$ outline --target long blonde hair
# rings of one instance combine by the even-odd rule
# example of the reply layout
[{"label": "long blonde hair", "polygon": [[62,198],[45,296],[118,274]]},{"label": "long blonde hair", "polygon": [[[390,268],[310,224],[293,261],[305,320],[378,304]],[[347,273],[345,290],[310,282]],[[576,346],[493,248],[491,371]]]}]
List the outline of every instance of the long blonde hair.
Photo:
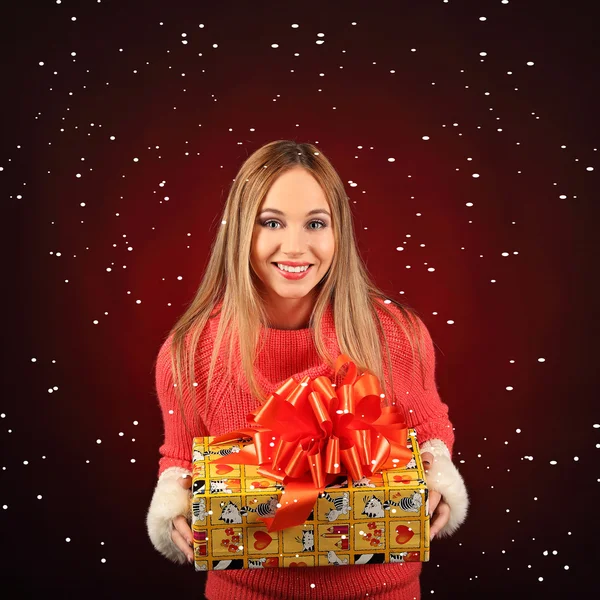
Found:
[{"label": "long blonde hair", "polygon": [[[184,423],[187,428],[183,406],[183,366],[187,365],[186,381],[192,392],[192,404],[197,425],[196,399],[195,356],[199,339],[217,304],[221,303],[220,318],[210,364],[207,384],[204,393],[207,400],[218,355],[224,338],[228,346],[227,374],[232,378],[232,360],[235,355],[241,358],[240,376],[245,376],[252,395],[263,403],[267,398],[254,376],[254,366],[261,326],[268,327],[268,318],[250,266],[251,243],[254,225],[260,205],[275,180],[289,169],[299,167],[306,169],[319,183],[324,191],[332,216],[335,246],[333,264],[316,288],[316,298],[309,324],[318,355],[333,369],[335,358],[330,355],[324,342],[321,321],[330,301],[332,305],[336,333],[341,353],[349,354],[361,373],[368,369],[377,376],[387,397],[393,388],[393,375],[389,347],[376,307],[384,311],[400,328],[408,339],[413,357],[413,372],[416,345],[423,378],[423,336],[415,309],[394,300],[388,300],[400,310],[408,327],[404,325],[382,301],[386,296],[371,280],[358,252],[349,200],[340,177],[324,154],[312,144],[279,139],[264,145],[245,160],[232,184],[222,214],[221,224],[211,249],[210,258],[204,275],[191,303],[167,335],[173,337],[171,344],[171,366]],[[382,341],[385,348],[390,382],[384,380],[382,356]],[[205,401],[206,415],[210,402]]]}]

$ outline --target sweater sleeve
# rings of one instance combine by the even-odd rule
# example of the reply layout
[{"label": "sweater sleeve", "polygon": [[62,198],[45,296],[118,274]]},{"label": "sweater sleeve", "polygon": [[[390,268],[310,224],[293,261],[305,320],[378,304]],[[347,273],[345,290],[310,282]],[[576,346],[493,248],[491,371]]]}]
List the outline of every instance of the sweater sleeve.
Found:
[{"label": "sweater sleeve", "polygon": [[[187,424],[186,428],[182,414],[181,406],[176,389],[171,368],[170,350],[172,337],[170,336],[163,344],[158,354],[156,365],[156,390],[162,414],[164,429],[164,440],[159,449],[160,455],[158,477],[169,467],[180,467],[192,472],[192,458],[193,436],[208,436],[206,428],[201,419],[200,408],[197,409],[197,417],[195,417],[192,405],[192,393],[184,389],[183,398],[183,412]],[[197,406],[200,406],[199,400],[204,391],[202,385],[197,385],[196,390],[196,398]],[[196,418],[199,425],[194,425]]]},{"label": "sweater sleeve", "polygon": [[434,459],[425,474],[428,489],[439,493],[450,509],[448,521],[437,532],[437,537],[442,538],[452,535],[466,519],[470,501],[464,480],[452,460],[454,437],[453,427],[448,415],[448,406],[442,402],[437,389],[435,377],[435,354],[432,338],[422,320],[417,317],[417,324],[420,331],[424,357],[424,379],[417,367],[414,377],[412,376],[412,355],[407,339],[404,345],[400,344],[404,349],[394,364],[394,380],[397,374],[404,380],[398,388],[397,401],[401,403],[405,411],[408,426],[415,429],[421,453],[430,452]]},{"label": "sweater sleeve", "polygon": [[[396,400],[404,410],[408,427],[416,430],[418,443],[421,448],[425,442],[433,441],[433,445],[446,446],[448,458],[452,458],[452,454],[455,437],[452,424],[449,418],[449,408],[441,399],[437,388],[435,375],[436,371],[436,358],[432,338],[427,328],[421,319],[416,317],[417,324],[420,331],[422,344],[424,372],[422,376],[418,362],[415,366],[413,375],[413,359],[408,340],[404,337],[396,343],[390,349],[392,353],[392,366],[394,370],[394,385],[396,392]],[[418,361],[418,353],[415,347],[415,361]],[[438,444],[440,440],[444,445]]]}]

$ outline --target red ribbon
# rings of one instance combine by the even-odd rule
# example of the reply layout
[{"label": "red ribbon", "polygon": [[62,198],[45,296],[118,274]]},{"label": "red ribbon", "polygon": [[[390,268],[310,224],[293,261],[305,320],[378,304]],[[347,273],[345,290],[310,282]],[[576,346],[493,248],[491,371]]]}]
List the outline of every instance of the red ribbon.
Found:
[{"label": "red ribbon", "polygon": [[233,431],[214,438],[210,445],[228,444],[246,438],[253,440],[237,453],[218,458],[215,463],[256,465],[260,474],[285,485],[275,518],[261,517],[270,532],[304,524],[321,493],[337,476],[345,474],[355,480],[372,475],[380,470],[405,466],[413,455],[406,445],[408,428],[396,406],[381,407],[381,389],[377,377],[369,371],[357,377],[357,366],[347,355],[341,354],[335,362],[335,377],[345,364],[349,364],[348,371],[340,387],[336,390],[327,377],[322,376],[312,380],[307,375],[299,384],[292,376],[273,393],[262,406],[248,414],[247,421],[257,427]]}]

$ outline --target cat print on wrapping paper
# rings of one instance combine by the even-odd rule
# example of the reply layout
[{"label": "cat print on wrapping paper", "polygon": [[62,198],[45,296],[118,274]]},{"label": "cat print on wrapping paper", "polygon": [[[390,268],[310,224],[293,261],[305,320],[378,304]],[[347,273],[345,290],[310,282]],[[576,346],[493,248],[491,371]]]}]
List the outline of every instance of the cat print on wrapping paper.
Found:
[{"label": "cat print on wrapping paper", "polygon": [[406,562],[404,561],[405,557],[407,556],[408,552],[404,551],[405,552],[395,553],[390,553],[390,563]]},{"label": "cat print on wrapping paper", "polygon": [[[232,493],[232,490],[228,487],[226,478],[222,480],[210,480],[210,494],[221,493]],[[196,480],[193,485],[192,491],[194,495],[199,494],[206,494],[206,480]]]},{"label": "cat print on wrapping paper", "polygon": [[[330,490],[342,488],[348,488],[348,480],[346,476],[340,476],[336,481],[326,486],[326,490]],[[376,485],[371,482],[372,481],[363,475],[361,478],[352,482],[353,487],[376,487]]]},{"label": "cat print on wrapping paper", "polygon": [[321,496],[330,502],[334,504],[334,508],[330,509],[324,516],[331,522],[337,520],[340,515],[348,515],[350,509],[349,492],[345,491],[340,497],[334,498],[327,492],[323,492]]},{"label": "cat print on wrapping paper", "polygon": [[242,516],[239,508],[234,502],[230,501],[226,503],[224,502],[220,503],[222,510],[219,519],[223,521],[228,524],[242,524]]},{"label": "cat print on wrapping paper", "polygon": [[239,446],[232,446],[231,448],[216,450],[218,451],[207,450],[209,451],[202,451],[198,449],[193,449],[193,456],[192,461],[197,462],[202,460],[208,456],[215,455],[219,457],[228,456],[235,453],[239,453],[241,449]]},{"label": "cat print on wrapping paper", "polygon": [[[348,481],[346,476],[340,476],[336,481],[326,486],[326,489],[329,490],[343,488],[348,488]],[[354,480],[352,482],[352,486],[357,488],[366,487],[377,487],[370,479],[363,475],[360,479]]]},{"label": "cat print on wrapping paper", "polygon": [[235,445],[230,448],[224,448],[217,450],[209,450],[202,453],[202,456],[205,457],[215,455],[218,457],[224,457],[233,454],[239,453],[241,450],[240,446]]},{"label": "cat print on wrapping paper", "polygon": [[329,564],[339,566],[348,564],[348,558],[340,559],[337,555],[334,550],[329,550],[327,553],[327,559]]},{"label": "cat print on wrapping paper", "polygon": [[264,557],[260,557],[262,558],[254,559],[248,559],[248,568],[251,569],[264,568],[264,564],[268,558]]},{"label": "cat print on wrapping paper", "polygon": [[417,466],[415,457],[413,456],[411,459],[404,468],[407,469],[415,469]]},{"label": "cat print on wrapping paper", "polygon": [[256,513],[258,517],[274,517],[278,507],[278,500],[277,496],[272,496],[267,502],[261,503],[256,506],[257,507],[243,506],[240,510],[241,516],[248,516],[249,513],[252,512]]},{"label": "cat print on wrapping paper", "polygon": [[421,509],[423,502],[423,496],[422,498],[423,490],[419,491],[415,491],[411,496],[407,497],[403,497],[398,504],[403,511],[408,512],[412,512],[419,513]]},{"label": "cat print on wrapping paper", "polygon": [[306,530],[302,532],[302,537],[296,537],[295,540],[302,545],[301,551],[304,552],[308,551],[313,553],[314,549],[314,534],[312,530]]},{"label": "cat print on wrapping paper", "polygon": [[383,518],[385,515],[385,510],[389,510],[393,506],[400,506],[400,502],[387,501],[383,502],[374,495],[370,498],[367,496],[364,497],[365,507],[361,514],[363,514],[370,518]]},{"label": "cat print on wrapping paper", "polygon": [[353,483],[353,487],[376,487],[376,485],[371,482],[371,480],[364,476],[358,480],[354,480]]},{"label": "cat print on wrapping paper", "polygon": [[207,514],[206,507],[206,498],[200,498],[197,500],[193,501],[192,506],[192,511],[194,519],[193,520],[194,523],[205,519]]}]

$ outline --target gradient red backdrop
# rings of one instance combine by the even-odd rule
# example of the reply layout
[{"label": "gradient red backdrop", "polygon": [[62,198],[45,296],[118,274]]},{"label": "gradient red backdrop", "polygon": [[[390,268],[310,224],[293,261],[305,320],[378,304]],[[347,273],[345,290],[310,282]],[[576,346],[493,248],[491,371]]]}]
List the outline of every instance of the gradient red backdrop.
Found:
[{"label": "gradient red backdrop", "polygon": [[202,597],[203,575],[171,564],[153,549],[145,531],[145,515],[156,480],[163,425],[154,388],[154,361],[162,340],[190,300],[202,276],[230,183],[244,159],[262,144],[278,139],[309,141],[319,146],[338,170],[351,202],[360,250],[377,285],[419,311],[437,346],[437,384],[456,429],[455,459],[472,495],[470,516],[454,537],[433,542],[431,561],[423,566],[422,595],[437,598],[573,598],[593,589],[598,478],[597,333],[594,286],[598,185],[597,53],[595,24],[572,4],[536,2],[358,2],[303,4],[87,2],[21,2],[1,22],[4,64],[3,125],[0,180],[4,213],[5,389],[0,402],[2,581],[25,597],[52,592],[76,598]]}]

